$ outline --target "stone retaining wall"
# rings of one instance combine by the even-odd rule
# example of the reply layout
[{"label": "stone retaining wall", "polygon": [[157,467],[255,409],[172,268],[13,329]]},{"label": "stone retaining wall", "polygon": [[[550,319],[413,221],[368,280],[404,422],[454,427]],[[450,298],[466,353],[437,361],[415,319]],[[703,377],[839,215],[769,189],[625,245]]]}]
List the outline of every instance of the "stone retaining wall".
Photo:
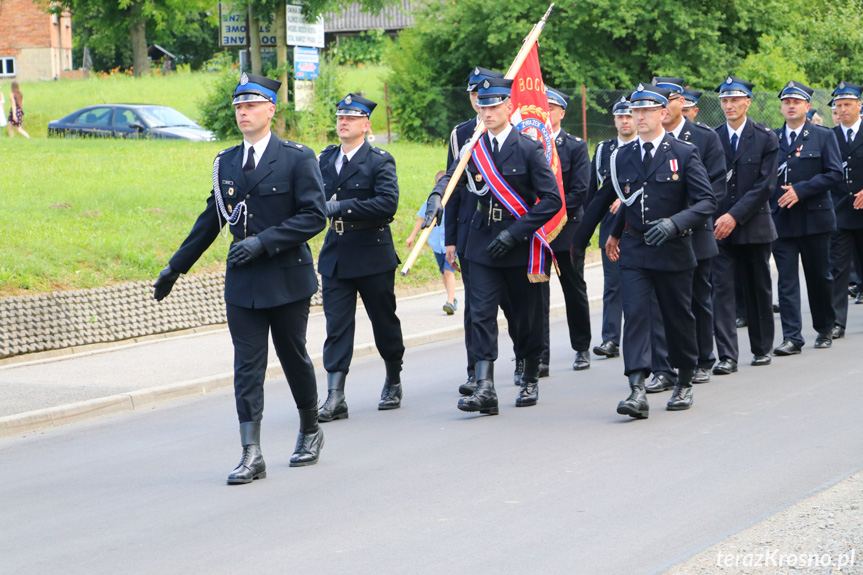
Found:
[{"label": "stone retaining wall", "polygon": [[[15,297],[0,298],[0,359],[23,354],[60,349],[68,347],[115,341],[216,324],[225,323],[224,272],[181,276],[168,298],[158,303],[153,298],[152,281],[133,282],[100,288]],[[320,305],[320,293],[313,296],[312,305]]]}]

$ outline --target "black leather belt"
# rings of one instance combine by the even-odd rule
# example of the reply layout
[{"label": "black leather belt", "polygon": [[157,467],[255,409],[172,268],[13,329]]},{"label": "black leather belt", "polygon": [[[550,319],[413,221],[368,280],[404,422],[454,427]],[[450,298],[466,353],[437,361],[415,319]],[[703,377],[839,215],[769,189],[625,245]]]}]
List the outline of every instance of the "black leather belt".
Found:
[{"label": "black leather belt", "polygon": [[345,221],[340,218],[338,219],[333,219],[330,227],[338,234],[340,235],[348,231],[354,231],[378,228],[382,228],[389,225],[393,220],[392,218],[383,220],[351,221]]},{"label": "black leather belt", "polygon": [[516,218],[506,209],[501,207],[489,208],[491,207],[478,201],[477,207],[477,211],[485,215],[490,215],[489,221],[501,221],[505,219],[515,220]]}]

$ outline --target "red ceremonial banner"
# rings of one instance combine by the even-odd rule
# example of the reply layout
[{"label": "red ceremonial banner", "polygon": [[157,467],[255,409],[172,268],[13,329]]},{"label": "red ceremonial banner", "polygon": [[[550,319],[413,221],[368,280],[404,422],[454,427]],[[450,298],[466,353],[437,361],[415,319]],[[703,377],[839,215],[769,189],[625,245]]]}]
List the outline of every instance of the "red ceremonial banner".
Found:
[{"label": "red ceremonial banner", "polygon": [[[556,177],[562,202],[561,210],[536,233],[550,243],[565,225],[567,218],[560,162],[552,134],[552,126],[549,113],[549,106],[538,57],[537,45],[535,43],[524,62],[514,77],[511,95],[514,110],[509,120],[518,130],[536,139],[543,145],[546,157]],[[543,273],[537,278],[533,268],[530,274],[531,281],[548,281],[548,276]],[[532,259],[535,254],[532,248]],[[544,253],[539,258],[544,259]]]}]

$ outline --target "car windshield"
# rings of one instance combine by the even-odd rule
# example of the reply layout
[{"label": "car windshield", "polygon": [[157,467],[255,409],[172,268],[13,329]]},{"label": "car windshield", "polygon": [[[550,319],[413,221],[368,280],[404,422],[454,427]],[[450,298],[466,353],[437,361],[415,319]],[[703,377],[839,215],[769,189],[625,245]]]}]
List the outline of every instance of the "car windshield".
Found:
[{"label": "car windshield", "polygon": [[142,108],[136,110],[145,120],[150,127],[155,128],[183,126],[196,126],[195,122],[190,119],[181,113],[171,108],[163,106],[151,106]]}]

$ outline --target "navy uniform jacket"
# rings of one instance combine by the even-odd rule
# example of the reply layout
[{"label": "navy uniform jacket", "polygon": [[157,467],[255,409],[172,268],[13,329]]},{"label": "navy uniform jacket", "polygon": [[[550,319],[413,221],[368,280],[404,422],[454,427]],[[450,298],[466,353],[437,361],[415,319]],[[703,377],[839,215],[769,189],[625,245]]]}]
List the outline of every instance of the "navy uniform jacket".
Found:
[{"label": "navy uniform jacket", "polygon": [[854,195],[863,189],[863,136],[860,129],[850,144],[846,142],[846,135],[847,129],[840,125],[833,128],[838,142],[841,162],[846,163],[843,180],[832,188],[831,192],[837,220],[837,228],[842,229],[863,229],[863,210],[853,209]]},{"label": "navy uniform jacket", "polygon": [[[477,196],[469,191],[463,183],[459,183],[454,189],[445,207],[445,245],[455,245],[457,253],[464,254],[466,249],[470,221],[476,209]],[[459,151],[471,138],[478,123],[478,117],[457,125],[452,131],[448,148],[447,169],[451,168],[459,159]],[[475,180],[476,188],[481,189],[485,184],[480,175],[478,180]]]},{"label": "navy uniform jacket", "polygon": [[[531,209],[516,221],[505,208],[499,204],[491,191],[476,199],[486,208],[503,210],[505,217],[499,221],[489,221],[489,213],[482,213],[475,208],[471,220],[465,255],[469,261],[492,267],[528,266],[530,240],[533,233],[548,221],[560,210],[562,203],[555,175],[547,161],[541,144],[513,128],[499,151],[495,164],[503,179],[514,189]],[[518,241],[518,245],[503,257],[492,261],[486,250],[489,244],[506,228]],[[455,168],[453,163],[445,176],[439,180],[432,193],[443,194]],[[479,171],[471,158],[461,180],[474,177]],[[482,137],[490,151],[491,147],[488,131]]]},{"label": "navy uniform jacket", "polygon": [[[271,135],[269,143],[249,181],[245,180],[242,169],[243,145],[236,146],[220,153],[219,188],[215,193],[220,193],[227,210],[232,211],[239,201],[245,200],[248,214],[245,233],[243,217],[229,229],[236,240],[244,240],[245,234],[258,236],[266,252],[245,265],[227,268],[225,279],[225,301],[229,304],[247,308],[270,308],[309,298],[317,291],[317,282],[310,249],[307,242],[325,227],[324,196],[320,172],[313,151],[308,147]],[[170,261],[170,267],[185,274],[216,238],[224,221],[219,219],[214,197],[211,193],[204,211],[198,218],[189,235]]]},{"label": "navy uniform jacket", "polygon": [[[778,238],[785,238],[830,232],[836,230],[836,222],[830,190],[842,181],[842,171],[838,143],[832,130],[811,124],[807,119],[792,149],[787,142],[784,125],[775,132],[779,141],[779,165],[788,162],[784,173],[779,175],[770,203]],[[778,208],[778,200],[785,192],[780,186],[792,184],[800,201],[790,208]]]},{"label": "navy uniform jacket", "polygon": [[585,203],[588,191],[590,175],[590,160],[586,142],[568,133],[561,129],[555,141],[561,166],[566,210],[568,218],[565,226],[551,244],[553,251],[569,251],[572,239],[583,216]]},{"label": "navy uniform jacket", "polygon": [[[707,171],[717,204],[721,205],[726,195],[726,166],[725,155],[719,138],[715,132],[704,124],[693,122],[689,118],[684,118],[684,124],[680,133],[680,139],[693,143],[699,151],[699,155]],[[718,255],[718,249],[714,233],[714,218],[709,218],[704,224],[693,229],[693,249],[698,260],[706,259]]]},{"label": "navy uniform jacket", "polygon": [[776,186],[779,144],[775,133],[770,129],[747,118],[735,153],[731,148],[727,124],[720,125],[715,130],[723,146],[727,168],[731,175],[727,182],[727,194],[718,211],[718,215],[729,213],[738,224],[728,237],[719,241],[719,245],[730,245],[769,243],[778,238],[770,209],[769,200]]},{"label": "navy uniform jacket", "polygon": [[400,261],[395,251],[389,224],[397,211],[399,194],[395,161],[391,154],[364,142],[347,165],[337,174],[334,163],[340,152],[340,146],[330,146],[321,152],[319,160],[327,201],[333,197],[340,202],[340,211],[334,218],[340,218],[345,222],[379,222],[380,226],[345,232],[340,235],[332,227],[327,233],[318,260],[318,271],[322,276],[346,279],[376,274],[391,270],[397,267]]},{"label": "navy uniform jacket", "polygon": [[[682,271],[695,268],[697,264],[690,233],[667,241],[661,246],[647,245],[641,237],[660,218],[670,218],[682,233],[704,224],[714,213],[717,205],[707,173],[695,146],[666,134],[655,153],[647,172],[643,169],[640,146],[637,139],[619,149],[616,162],[619,185],[626,198],[643,187],[644,195],[630,206],[621,205],[611,235],[620,239],[620,266],[667,271]],[[613,187],[612,178],[608,176],[589,207],[584,219],[598,222],[617,196]],[[677,170],[672,170],[672,160],[676,160]],[[624,233],[624,227],[630,230]]]}]

